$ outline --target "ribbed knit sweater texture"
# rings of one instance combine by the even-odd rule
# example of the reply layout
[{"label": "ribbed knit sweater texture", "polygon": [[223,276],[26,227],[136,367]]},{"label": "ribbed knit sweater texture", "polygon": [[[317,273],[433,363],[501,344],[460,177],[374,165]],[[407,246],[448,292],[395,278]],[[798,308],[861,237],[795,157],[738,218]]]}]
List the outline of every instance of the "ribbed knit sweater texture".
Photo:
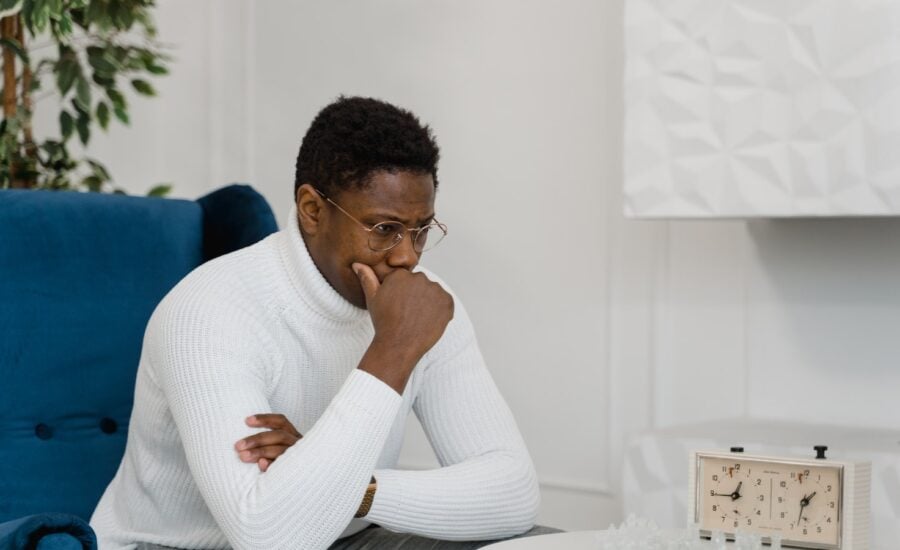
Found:
[{"label": "ribbed knit sweater texture", "polygon": [[[102,550],[133,548],[138,541],[180,548],[321,549],[374,523],[391,530],[448,540],[483,540],[512,536],[532,527],[540,500],[535,470],[513,417],[486,368],[468,316],[456,296],[454,316],[440,340],[417,364],[402,395],[357,367],[375,332],[368,313],[342,298],[321,275],[306,248],[292,208],[289,226],[258,243],[200,266],[177,285],[156,307],[145,333],[125,454],[91,519]],[[260,431],[244,424],[249,415],[270,412],[284,414],[304,436],[262,473],[256,464],[240,462],[234,447],[239,439]],[[442,467],[422,471],[396,469],[409,413],[415,412]],[[372,475],[378,480],[375,498],[367,518],[353,519]],[[433,273],[417,268],[444,285]]]}]

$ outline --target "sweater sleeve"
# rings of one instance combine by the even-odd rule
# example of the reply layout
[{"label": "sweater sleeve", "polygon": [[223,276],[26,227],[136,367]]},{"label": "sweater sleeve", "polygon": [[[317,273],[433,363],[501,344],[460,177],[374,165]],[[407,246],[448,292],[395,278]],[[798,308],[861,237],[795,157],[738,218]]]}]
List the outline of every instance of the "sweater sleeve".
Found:
[{"label": "sweater sleeve", "polygon": [[269,409],[267,386],[277,379],[278,359],[262,326],[238,306],[225,300],[192,300],[162,305],[151,321],[146,335],[157,381],[166,397],[182,443],[191,475],[211,513],[233,548],[292,548],[325,549],[342,533],[357,509],[402,400],[399,395],[375,377],[355,369],[311,430],[262,475],[256,465],[240,462],[233,445],[253,431],[245,425],[246,416]]},{"label": "sweater sleeve", "polygon": [[366,519],[389,529],[443,540],[486,540],[512,536],[526,531],[534,525],[540,500],[537,478],[531,459],[511,413],[486,368],[466,312],[457,299],[454,318],[423,372],[423,381],[413,407],[442,467],[423,471],[384,469],[374,471],[378,486],[372,507]]}]

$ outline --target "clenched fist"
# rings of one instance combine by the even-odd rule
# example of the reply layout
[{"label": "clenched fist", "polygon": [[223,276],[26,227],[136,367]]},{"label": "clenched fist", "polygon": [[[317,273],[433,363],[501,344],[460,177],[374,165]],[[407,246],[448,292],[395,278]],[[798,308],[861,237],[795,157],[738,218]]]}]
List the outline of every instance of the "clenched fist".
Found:
[{"label": "clenched fist", "polygon": [[366,297],[367,308],[371,316],[375,332],[374,339],[361,363],[360,368],[381,379],[401,394],[412,370],[424,354],[436,344],[443,334],[453,315],[454,306],[453,299],[439,284],[431,281],[422,273],[415,273],[402,269],[394,270],[380,282],[372,269],[366,265],[354,262],[353,268],[359,279]]}]

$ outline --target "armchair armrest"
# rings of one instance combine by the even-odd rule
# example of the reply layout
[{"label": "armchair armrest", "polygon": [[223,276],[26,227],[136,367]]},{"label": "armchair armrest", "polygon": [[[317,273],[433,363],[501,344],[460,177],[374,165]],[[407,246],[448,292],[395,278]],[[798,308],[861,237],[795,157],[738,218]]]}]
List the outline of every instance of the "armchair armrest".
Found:
[{"label": "armchair armrest", "polygon": [[58,513],[48,513],[28,516],[0,524],[0,550],[19,550],[23,549],[48,550],[97,550],[96,536],[87,522],[74,515]]}]

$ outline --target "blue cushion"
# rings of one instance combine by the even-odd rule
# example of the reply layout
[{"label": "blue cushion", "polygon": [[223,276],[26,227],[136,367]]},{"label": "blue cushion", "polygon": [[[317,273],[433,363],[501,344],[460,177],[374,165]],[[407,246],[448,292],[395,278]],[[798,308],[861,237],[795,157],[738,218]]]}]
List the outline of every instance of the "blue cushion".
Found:
[{"label": "blue cushion", "polygon": [[0,524],[0,550],[97,550],[96,537],[92,529],[84,520],[68,514],[40,514],[26,517]]},{"label": "blue cushion", "polygon": [[265,199],[248,185],[235,184],[210,193],[197,201],[203,209],[204,259],[208,260],[231,252],[255,243],[265,236],[277,231],[277,224],[271,209]]}]

